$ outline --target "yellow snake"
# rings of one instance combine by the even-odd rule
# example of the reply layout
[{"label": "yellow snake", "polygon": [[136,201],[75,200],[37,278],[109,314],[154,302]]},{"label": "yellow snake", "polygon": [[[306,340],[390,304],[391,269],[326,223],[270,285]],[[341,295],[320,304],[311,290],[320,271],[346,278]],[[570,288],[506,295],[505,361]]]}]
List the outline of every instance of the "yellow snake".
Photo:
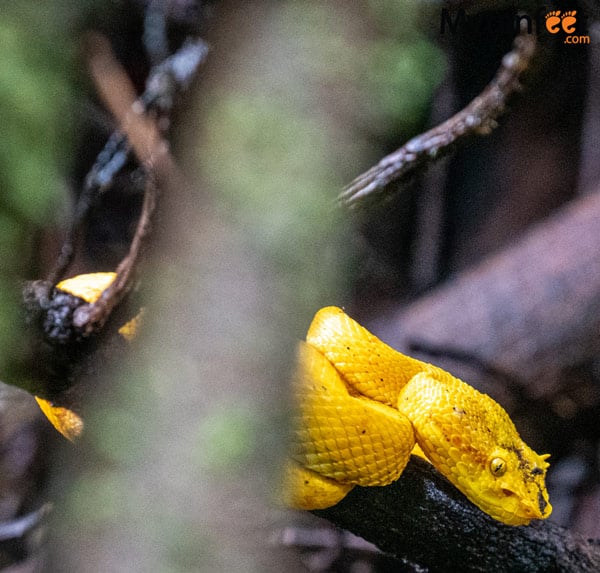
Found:
[{"label": "yellow snake", "polygon": [[[399,478],[412,453],[424,456],[476,505],[495,519],[511,525],[527,524],[533,519],[545,519],[552,511],[545,484],[548,455],[538,455],[523,442],[508,415],[495,401],[440,368],[403,355],[385,344],[336,307],[327,307],[318,311],[298,352],[298,367],[294,382],[294,392],[298,405],[292,442],[292,459],[287,468],[286,493],[288,504],[303,509],[326,508],[340,501],[354,486],[384,486]],[[114,279],[116,273],[93,273],[70,278],[55,287],[93,304]],[[80,435],[83,425],[80,416],[68,409],[36,396],[37,403],[56,429],[72,440]],[[128,340],[134,336],[140,319],[139,315],[118,330]]]},{"label": "yellow snake", "polygon": [[535,519],[545,519],[552,511],[545,483],[548,455],[539,455],[523,442],[505,410],[493,400],[442,369],[401,354],[385,344],[336,307],[326,307],[317,312],[308,331],[305,342],[299,345],[298,367],[294,382],[294,393],[298,406],[295,417],[291,448],[291,459],[286,471],[285,495],[288,504],[301,509],[326,508],[340,501],[354,485],[383,487],[399,478],[412,453],[423,455],[472,502],[493,518],[510,525],[524,525]]}]

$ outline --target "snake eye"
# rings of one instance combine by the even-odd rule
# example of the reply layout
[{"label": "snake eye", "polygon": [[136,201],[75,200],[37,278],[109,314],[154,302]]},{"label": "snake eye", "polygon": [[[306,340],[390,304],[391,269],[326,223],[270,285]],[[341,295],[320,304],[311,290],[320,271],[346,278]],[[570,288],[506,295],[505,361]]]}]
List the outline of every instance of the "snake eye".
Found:
[{"label": "snake eye", "polygon": [[497,457],[491,460],[490,465],[490,470],[494,476],[499,477],[505,474],[507,467],[505,460],[501,458]]}]

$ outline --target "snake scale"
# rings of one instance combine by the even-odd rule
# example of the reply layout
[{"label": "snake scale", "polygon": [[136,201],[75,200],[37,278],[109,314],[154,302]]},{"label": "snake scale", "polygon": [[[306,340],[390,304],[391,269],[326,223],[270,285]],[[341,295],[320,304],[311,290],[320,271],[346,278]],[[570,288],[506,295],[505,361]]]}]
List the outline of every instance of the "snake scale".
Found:
[{"label": "snake scale", "polygon": [[526,525],[533,519],[545,519],[552,511],[545,483],[548,455],[538,455],[522,440],[509,416],[497,402],[442,369],[399,353],[381,341],[338,308],[326,307],[317,312],[308,331],[305,342],[299,343],[298,364],[293,387],[297,405],[291,441],[290,461],[286,467],[285,495],[288,505],[302,509],[323,509],[340,501],[355,486],[384,486],[400,478],[412,452],[423,456],[474,504],[495,519],[510,525]]}]

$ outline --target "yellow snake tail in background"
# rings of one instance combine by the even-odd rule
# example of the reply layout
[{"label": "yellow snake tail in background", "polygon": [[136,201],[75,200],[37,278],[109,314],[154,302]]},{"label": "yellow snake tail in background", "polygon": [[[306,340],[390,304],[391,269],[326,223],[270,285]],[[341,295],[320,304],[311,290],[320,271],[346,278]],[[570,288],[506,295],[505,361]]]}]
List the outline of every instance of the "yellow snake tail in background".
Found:
[{"label": "yellow snake tail in background", "polygon": [[477,506],[494,518],[510,525],[528,524],[531,519],[543,519],[552,513],[545,484],[548,457],[538,455],[523,442],[508,415],[495,401],[441,369],[401,354],[382,342],[336,307],[326,307],[317,313],[298,352],[298,365],[293,388],[297,406],[286,485],[287,501],[296,508],[311,509],[328,507],[341,500],[354,485],[369,486],[386,485],[399,478],[416,443],[427,459]]},{"label": "yellow snake tail in background", "polygon": [[[56,289],[80,298],[89,304],[97,301],[105,290],[112,284],[116,277],[116,272],[99,272],[79,275],[62,281],[56,285]],[[84,425],[82,418],[71,409],[55,403],[39,396],[35,396],[35,400],[44,414],[54,427],[69,440],[73,441],[81,435]],[[136,317],[120,327],[119,334],[129,341],[135,337],[142,319],[142,311]]]},{"label": "yellow snake tail in background", "polygon": [[[89,303],[95,302],[114,280],[117,275],[113,272],[101,272],[80,275],[64,280],[56,285],[56,289],[80,298]],[[69,440],[73,441],[81,435],[84,425],[83,421],[79,415],[72,410],[35,395],[35,400],[44,414],[54,427]]]},{"label": "yellow snake tail in background", "polygon": [[57,431],[71,441],[73,441],[81,435],[84,426],[83,421],[80,416],[71,410],[62,406],[58,406],[47,400],[38,396],[34,396],[36,401],[41,410]]}]

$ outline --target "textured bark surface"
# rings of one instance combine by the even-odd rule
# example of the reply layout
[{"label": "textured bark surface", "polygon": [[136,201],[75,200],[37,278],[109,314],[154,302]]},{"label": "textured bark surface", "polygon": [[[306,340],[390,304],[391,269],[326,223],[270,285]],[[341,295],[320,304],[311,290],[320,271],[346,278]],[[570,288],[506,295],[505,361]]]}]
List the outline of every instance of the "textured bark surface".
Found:
[{"label": "textured bark surface", "polygon": [[600,570],[600,544],[588,541],[549,522],[536,522],[531,526],[511,527],[493,520],[474,506],[429,464],[413,456],[399,481],[387,487],[355,488],[342,502],[331,508],[314,513],[375,543],[383,550],[402,559],[407,559],[427,568],[431,572],[460,571],[528,572],[551,571],[566,571],[591,572]]}]

